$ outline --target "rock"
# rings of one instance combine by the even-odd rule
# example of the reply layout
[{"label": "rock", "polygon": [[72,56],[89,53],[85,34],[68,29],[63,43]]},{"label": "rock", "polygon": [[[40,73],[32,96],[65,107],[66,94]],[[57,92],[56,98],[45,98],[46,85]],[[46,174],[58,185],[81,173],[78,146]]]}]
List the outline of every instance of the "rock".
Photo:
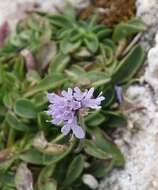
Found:
[{"label": "rock", "polygon": [[152,26],[157,24],[158,22],[158,13],[157,15],[158,9],[158,1],[156,0],[137,0],[136,2],[137,12],[137,16],[141,18],[148,26]]},{"label": "rock", "polygon": [[[148,63],[149,63],[147,68],[146,71],[145,76],[145,80],[150,84],[153,89],[156,96],[158,97],[158,42],[157,37],[158,39],[158,33],[156,37],[157,43],[157,44],[154,48],[150,49],[149,53],[148,54]],[[158,99],[157,102],[158,104]]]},{"label": "rock", "polygon": [[77,8],[83,8],[89,5],[90,1],[90,0],[68,0],[13,0],[6,0],[4,1],[0,1],[0,26],[4,21],[8,20],[10,24],[12,31],[14,31],[15,27],[17,22],[22,19],[26,16],[25,11],[27,10],[31,10],[35,8],[38,8],[42,10],[50,12],[54,11],[54,12],[56,11],[56,7],[60,9],[62,9],[65,5],[66,2],[71,4]]},{"label": "rock", "polygon": [[93,190],[97,189],[99,184],[98,183],[97,179],[93,176],[89,174],[84,174],[82,177],[82,179],[83,183],[87,185],[90,189],[95,189]]},{"label": "rock", "polygon": [[138,0],[136,1],[137,13],[137,17],[141,18],[144,22],[147,25],[148,29],[144,35],[142,37],[141,42],[143,46],[144,46],[147,51],[154,45],[154,40],[155,34],[158,29],[158,1],[156,0]]},{"label": "rock", "polygon": [[56,11],[55,6],[56,5],[62,5],[62,3],[64,0],[27,0],[7,0],[3,1],[0,1],[0,26],[4,21],[8,20],[11,27],[11,31],[14,31],[15,29],[16,23],[20,20],[24,18],[25,18],[26,14],[25,12],[26,10],[30,10],[38,8],[42,10],[52,12],[52,11]]}]

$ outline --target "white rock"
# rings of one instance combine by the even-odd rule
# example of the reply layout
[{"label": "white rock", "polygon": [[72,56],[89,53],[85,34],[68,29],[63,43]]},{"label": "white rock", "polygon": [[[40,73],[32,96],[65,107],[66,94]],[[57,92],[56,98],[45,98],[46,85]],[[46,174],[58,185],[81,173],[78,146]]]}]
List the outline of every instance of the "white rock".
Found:
[{"label": "white rock", "polygon": [[96,189],[97,189],[99,184],[98,183],[98,182],[95,177],[89,174],[84,174],[82,178],[83,183],[85,184],[90,188],[95,190]]},{"label": "white rock", "polygon": [[145,79],[152,87],[157,95],[158,95],[158,43],[154,48],[150,49],[150,50],[148,54],[148,63],[149,63],[145,73]]},{"label": "white rock", "polygon": [[41,9],[45,11],[55,11],[54,5],[60,4],[61,5],[64,0],[6,0],[4,1],[0,1],[0,25],[6,20],[8,20],[11,27],[11,31],[14,31],[16,24],[19,20],[23,19],[26,15],[24,12],[27,6],[28,10],[34,3],[38,3],[39,4]]},{"label": "white rock", "polygon": [[144,22],[148,28],[148,30],[143,34],[141,42],[143,46],[144,46],[147,51],[152,47],[153,47],[155,42],[154,41],[155,33],[157,32],[158,28],[158,0],[138,0],[136,1],[137,9],[137,16],[141,18]]},{"label": "white rock", "polygon": [[158,1],[156,0],[137,0],[137,16],[141,17],[141,18],[146,24],[150,26],[156,24],[157,24],[158,20]]}]

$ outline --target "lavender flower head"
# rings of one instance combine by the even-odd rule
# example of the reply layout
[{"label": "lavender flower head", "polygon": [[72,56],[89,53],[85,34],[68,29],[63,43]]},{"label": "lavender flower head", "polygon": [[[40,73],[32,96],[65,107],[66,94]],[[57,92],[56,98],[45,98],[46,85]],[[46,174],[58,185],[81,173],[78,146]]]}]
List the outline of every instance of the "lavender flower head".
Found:
[{"label": "lavender flower head", "polygon": [[49,115],[53,118],[51,122],[56,125],[59,125],[63,123],[63,128],[62,126],[61,132],[65,135],[67,135],[72,129],[73,134],[78,138],[81,139],[85,137],[85,132],[81,126],[79,126],[77,121],[79,115],[82,111],[82,113],[89,108],[97,110],[101,108],[100,103],[105,99],[101,94],[97,97],[93,99],[94,88],[89,89],[91,90],[85,90],[83,93],[77,86],[73,89],[69,88],[68,91],[62,91],[60,96],[54,93],[48,93],[47,96],[50,103],[47,113]]}]

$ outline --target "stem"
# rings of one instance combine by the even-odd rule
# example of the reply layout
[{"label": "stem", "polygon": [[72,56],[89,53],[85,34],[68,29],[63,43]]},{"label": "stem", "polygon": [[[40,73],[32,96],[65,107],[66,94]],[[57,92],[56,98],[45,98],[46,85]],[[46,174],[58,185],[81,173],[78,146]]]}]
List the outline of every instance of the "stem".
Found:
[{"label": "stem", "polygon": [[65,137],[66,136],[62,134],[56,137],[56,138],[51,141],[51,143],[55,143],[59,141]]},{"label": "stem", "polygon": [[7,143],[7,147],[10,147],[14,144],[15,132],[11,127],[9,130],[8,140]]},{"label": "stem", "polygon": [[79,116],[79,122],[81,126],[84,130],[85,132],[86,130],[86,128],[84,118],[80,113]]}]

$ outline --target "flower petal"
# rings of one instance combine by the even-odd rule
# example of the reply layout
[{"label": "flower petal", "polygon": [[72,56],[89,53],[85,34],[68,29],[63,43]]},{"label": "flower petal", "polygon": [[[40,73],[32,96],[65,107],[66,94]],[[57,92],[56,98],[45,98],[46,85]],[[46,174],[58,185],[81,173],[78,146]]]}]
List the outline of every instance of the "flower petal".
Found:
[{"label": "flower petal", "polygon": [[119,102],[120,103],[124,102],[123,101],[123,90],[121,86],[115,86],[116,95]]},{"label": "flower petal", "polygon": [[87,92],[88,91],[82,92],[81,91],[78,87],[75,87],[74,90],[74,95],[73,93],[74,98],[78,101],[80,101],[86,96]]},{"label": "flower petal", "polygon": [[70,132],[70,128],[71,129],[69,125],[65,125],[61,128],[61,132],[65,135],[66,135]]},{"label": "flower petal", "polygon": [[72,94],[73,92],[71,88],[68,88],[68,91],[63,90],[61,93],[63,97],[67,99],[68,100],[72,100],[73,98]]},{"label": "flower petal", "polygon": [[87,93],[86,98],[88,99],[92,97],[94,92],[94,88],[91,88]]},{"label": "flower petal", "polygon": [[58,125],[63,121],[59,118],[53,118],[55,119],[51,120],[51,123],[55,125]]},{"label": "flower petal", "polygon": [[74,92],[79,93],[81,93],[81,90],[77,87],[75,87],[74,90]]},{"label": "flower petal", "polygon": [[53,102],[54,98],[54,93],[47,93],[47,97],[50,103],[54,103],[54,100]]},{"label": "flower petal", "polygon": [[85,133],[83,129],[81,128],[83,127],[78,126],[74,126],[73,125],[72,130],[74,134],[78,139],[82,139],[85,138]]}]

